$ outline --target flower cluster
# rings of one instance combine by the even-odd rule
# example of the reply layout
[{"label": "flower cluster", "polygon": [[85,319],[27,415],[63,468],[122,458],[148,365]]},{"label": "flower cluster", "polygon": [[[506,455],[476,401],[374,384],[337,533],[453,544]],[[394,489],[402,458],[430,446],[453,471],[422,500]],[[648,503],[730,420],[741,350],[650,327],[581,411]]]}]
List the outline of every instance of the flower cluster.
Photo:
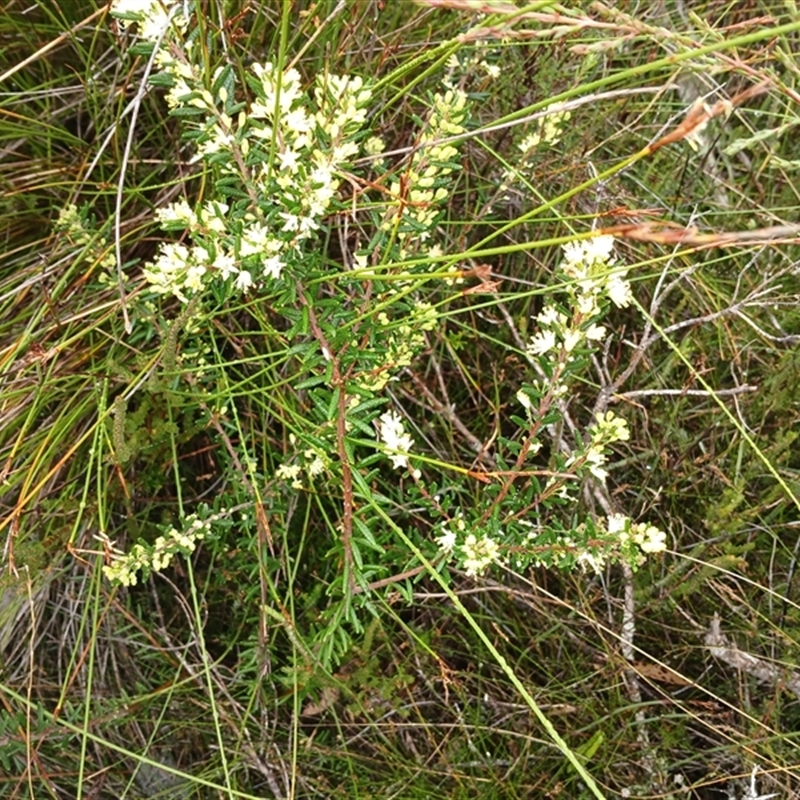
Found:
[{"label": "flower cluster", "polygon": [[[649,523],[633,523],[629,517],[621,514],[613,514],[605,518],[590,520],[563,530],[554,520],[552,526],[542,526],[527,520],[517,520],[509,523],[505,541],[517,541],[516,546],[506,548],[515,555],[510,559],[516,568],[531,567],[555,568],[568,571],[577,567],[598,572],[610,564],[625,561],[635,570],[644,562],[646,557],[666,550],[666,534]],[[444,527],[442,535],[437,538],[441,551],[455,554],[471,575],[479,574],[492,563],[503,563],[502,551],[488,536],[480,540],[468,536],[463,547],[458,547],[456,535]],[[461,521],[461,531],[467,526]]]},{"label": "flower cluster", "polygon": [[103,567],[103,573],[110,582],[123,586],[135,586],[138,580],[138,572],[143,571],[145,579],[152,572],[158,572],[168,567],[175,555],[181,554],[189,556],[196,548],[196,543],[204,539],[210,531],[211,519],[201,520],[195,515],[189,515],[186,519],[187,526],[182,530],[172,527],[163,535],[158,536],[153,544],[136,543],[128,554],[113,550],[111,562]]},{"label": "flower cluster", "polygon": [[506,55],[501,47],[497,47],[493,35],[486,38],[477,38],[473,40],[471,47],[460,49],[449,57],[447,63],[447,72],[442,81],[445,88],[454,89],[467,83],[471,89],[478,91],[485,89],[486,85],[500,77],[501,73],[501,64]]},{"label": "flower cluster", "polygon": [[454,160],[458,154],[458,148],[446,140],[463,132],[467,113],[467,96],[462,90],[448,88],[443,94],[438,93],[433,96],[433,107],[410,164],[401,179],[394,180],[389,187],[390,196],[395,198],[395,209],[385,217],[382,228],[387,231],[395,231],[401,246],[400,258],[407,256],[410,242],[424,243],[429,237],[443,201],[448,197],[448,189],[443,179],[451,173],[457,165]]},{"label": "flower cluster", "polygon": [[[327,454],[315,447],[308,447],[301,452],[293,463],[285,463],[278,467],[275,473],[276,478],[285,481],[291,481],[291,487],[296,490],[303,489],[303,475],[312,483],[330,468],[330,459]],[[290,434],[290,443],[295,444],[297,440],[295,434]]]},{"label": "flower cluster", "polygon": [[510,168],[503,171],[499,192],[503,194],[508,193],[511,186],[518,182],[521,176],[528,174],[533,174],[535,163],[535,155],[540,148],[557,144],[560,140],[563,127],[571,117],[571,112],[558,104],[552,104],[541,110],[541,115],[534,121],[534,130],[529,133],[516,145],[521,154],[519,161]]},{"label": "flower cluster", "polygon": [[501,549],[495,538],[486,534],[468,533],[460,543],[459,538],[466,532],[467,526],[462,513],[458,512],[452,520],[440,526],[440,531],[435,540],[442,552],[451,556],[459,563],[468,577],[475,577],[481,574],[490,566],[502,562]]},{"label": "flower cluster", "polygon": [[546,355],[560,349],[564,355],[570,355],[584,340],[595,341],[603,340],[607,330],[601,325],[593,324],[583,327],[574,324],[575,318],[570,319],[554,305],[546,305],[536,318],[541,330],[532,336],[526,348],[529,356]]},{"label": "flower cluster", "polygon": [[543,145],[554,145],[559,142],[564,124],[568,122],[571,117],[571,112],[556,104],[545,107],[541,112],[544,116],[539,117],[535,122],[535,130],[529,134],[517,145],[522,154],[523,159],[526,163],[535,151]]},{"label": "flower cluster", "polygon": [[472,577],[479,575],[489,566],[499,561],[500,555],[500,549],[496,541],[488,536],[478,537],[474,534],[468,534],[461,548],[463,555],[463,566],[467,576]]},{"label": "flower cluster", "polygon": [[[561,273],[565,280],[566,303],[549,302],[537,315],[538,328],[526,345],[526,355],[538,368],[539,378],[524,384],[517,393],[517,400],[525,410],[530,433],[519,456],[532,458],[540,451],[542,427],[559,419],[562,411],[554,404],[567,393],[567,378],[580,369],[586,350],[607,336],[606,328],[600,322],[610,303],[622,308],[632,301],[631,291],[623,270],[614,268],[612,236],[599,236],[568,244],[563,249]],[[664,550],[666,535],[652,525],[635,523],[621,515],[613,515],[606,520],[589,518],[584,522],[563,527],[556,517],[540,515],[536,526],[525,520],[513,519],[504,524],[507,542],[519,542],[513,549],[515,566],[542,566],[569,569],[580,567],[599,570],[609,563],[622,559],[636,568],[646,556]],[[566,502],[574,506],[580,481],[569,479],[590,476],[602,483],[608,476],[607,466],[612,444],[631,438],[626,421],[611,411],[603,411],[589,425],[583,442],[578,435],[574,452],[565,454],[560,450],[552,456],[556,470],[539,491],[539,508],[556,507]]]},{"label": "flower cluster", "polygon": [[426,346],[425,332],[433,331],[438,323],[438,314],[435,308],[428,303],[418,301],[413,304],[409,316],[398,324],[393,324],[387,312],[379,312],[376,319],[375,338],[380,340],[380,363],[372,368],[370,372],[359,380],[360,389],[377,393],[383,390],[390,381],[396,379],[398,372],[411,364],[417,353]]},{"label": "flower cluster", "polygon": [[[319,394],[310,407],[324,409],[303,433],[297,453],[276,469],[275,477],[295,489],[335,475],[340,463],[324,447],[343,432],[332,424],[333,389],[347,398],[345,433],[351,426],[365,430],[380,401],[371,396],[383,391],[428,343],[426,334],[438,325],[436,307],[416,299],[409,279],[419,275],[390,275],[388,281],[374,268],[369,275],[371,307],[355,294],[358,309],[345,292],[333,301],[311,307],[305,319],[294,302],[301,291],[307,309],[313,303],[324,265],[307,280],[302,279],[324,262],[310,246],[324,230],[347,185],[371,187],[353,199],[351,231],[364,231],[364,244],[354,237],[342,236],[343,263],[357,274],[369,265],[382,268],[424,253],[439,260],[441,249],[433,236],[459,163],[456,141],[467,130],[467,82],[447,79],[440,93],[431,96],[429,112],[409,156],[390,173],[383,139],[369,134],[367,118],[372,91],[360,77],[321,74],[308,84],[296,70],[265,62],[251,64],[245,71],[247,95],[237,86],[235,68],[229,63],[210,74],[202,68],[201,37],[188,34],[190,3],[172,4],[164,0],[115,0],[113,10],[124,30],[134,23],[159,72],[150,81],[163,90],[172,115],[180,119],[195,161],[214,177],[214,195],[178,200],[155,212],[162,230],[176,233],[176,241],[162,244],[143,273],[153,293],[189,302],[213,287],[217,298],[278,285],[276,304],[293,324],[287,338],[298,335],[295,352],[303,370],[329,369],[305,384]],[[489,522],[485,509],[475,508],[473,520],[437,499],[436,508],[448,521],[439,527],[433,541],[470,576],[478,576],[491,566],[527,558],[527,564],[598,569],[620,557],[634,564],[665,547],[666,534],[647,524],[635,524],[622,515],[561,526],[546,515],[589,475],[605,481],[611,445],[630,437],[626,423],[610,411],[597,417],[571,455],[555,447],[552,466],[541,486],[532,478],[518,494],[503,489],[493,495],[509,505],[517,504],[505,517]],[[608,336],[601,317],[610,304],[623,308],[633,301],[625,270],[613,261],[613,237],[597,236],[564,245],[560,276],[563,302],[548,302],[536,316],[537,328],[524,349],[530,361],[538,367],[538,382],[524,385],[517,396],[527,413],[528,434],[505,441],[519,467],[525,458],[538,458],[543,435],[559,416],[556,402],[588,351]],[[103,569],[108,579],[125,586],[169,565],[176,554],[191,554],[211,524],[189,516],[184,531],[172,528],[152,544],[136,544],[127,556],[112,549],[111,562]],[[396,469],[409,470],[423,496],[425,489],[410,461],[415,443],[398,412],[386,411],[376,419],[376,447]],[[570,113],[562,107],[550,107],[519,145],[523,167],[538,147],[556,145]],[[374,179],[361,184],[351,164],[362,152],[371,156]],[[477,63],[487,83],[499,70],[485,50]],[[367,321],[353,347],[354,320]],[[536,525],[519,517],[536,507]],[[346,377],[334,388],[331,374]]]},{"label": "flower cluster", "polygon": [[541,363],[549,375],[549,393],[556,398],[568,391],[564,378],[579,349],[595,345],[606,337],[607,329],[598,322],[604,310],[606,298],[621,308],[632,301],[629,283],[625,279],[623,269],[612,269],[614,262],[612,251],[614,241],[612,236],[602,235],[589,239],[567,243],[563,249],[562,272],[567,279],[566,292],[570,301],[567,313],[554,303],[548,303],[536,317],[539,328],[531,337],[526,347],[528,357]]},{"label": "flower cluster", "polygon": [[126,30],[132,23],[137,25],[138,35],[143,39],[150,42],[165,41],[170,30],[182,33],[188,27],[189,21],[183,12],[185,5],[164,3],[159,0],[115,0],[111,11],[118,19],[118,24],[122,30]]},{"label": "flower cluster", "polygon": [[570,289],[577,294],[576,301],[581,313],[587,318],[598,313],[604,295],[618,307],[625,307],[633,301],[630,286],[625,277],[627,269],[618,267],[612,271],[614,260],[612,255],[614,240],[611,235],[602,235],[591,238],[567,243],[564,247],[561,268],[568,278],[576,283]]},{"label": "flower cluster", "polygon": [[639,547],[643,554],[652,554],[663,552],[666,548],[666,534],[654,526],[647,523],[632,523],[628,517],[620,514],[612,514],[607,519],[607,529],[609,534],[618,536],[620,543],[624,545],[631,543]]},{"label": "flower cluster", "polygon": [[608,474],[605,465],[608,459],[607,448],[616,441],[627,441],[630,437],[629,431],[626,420],[616,416],[613,411],[608,411],[604,414],[598,414],[595,424],[589,427],[590,442],[584,451],[570,456],[566,463],[566,467],[577,466],[585,466],[593,476],[604,482]]},{"label": "flower cluster", "polygon": [[611,514],[605,520],[601,518],[590,525],[579,526],[572,535],[559,537],[558,544],[561,558],[566,561],[565,567],[575,565],[598,572],[608,564],[623,559],[635,569],[643,563],[646,556],[663,552],[666,548],[666,534],[654,526],[647,523],[633,523],[630,518],[622,514]]},{"label": "flower cluster", "polygon": [[[300,75],[295,69],[281,70],[270,63],[254,63],[246,77],[255,98],[248,104],[236,103],[233,69],[222,67],[212,76],[211,89],[206,88],[201,70],[163,44],[154,58],[161,71],[152,81],[168,89],[167,99],[173,113],[181,117],[197,150],[194,159],[217,168],[223,176],[217,186],[225,200],[215,200],[192,207],[183,199],[157,211],[163,229],[188,232],[182,243],[163,243],[154,259],[143,272],[155,293],[174,295],[184,302],[216,279],[241,293],[266,280],[278,280],[287,264],[302,264],[303,245],[320,227],[321,221],[330,211],[340,186],[339,172],[360,151],[356,140],[364,124],[371,93],[361,78],[332,75],[317,75],[312,98],[303,89]],[[138,18],[141,28],[150,17],[142,10]],[[185,52],[191,52],[191,42],[184,43]]]},{"label": "flower cluster", "polygon": [[[394,468],[410,468],[408,456],[414,444],[412,437],[406,432],[401,418],[395,411],[386,411],[379,418],[379,435],[387,450],[390,459]],[[416,470],[412,473],[418,477],[420,472]]]},{"label": "flower cluster", "polygon": [[606,518],[583,523],[565,531],[554,528],[544,529],[526,520],[511,522],[505,534],[497,531],[491,535],[472,532],[463,536],[469,527],[460,511],[451,521],[440,525],[438,534],[434,538],[441,552],[456,562],[472,577],[480,575],[491,565],[503,563],[506,558],[497,539],[502,537],[506,541],[516,540],[519,544],[504,549],[514,552],[513,564],[517,567],[544,567],[568,570],[577,567],[598,572],[608,564],[623,560],[635,568],[643,563],[646,555],[656,554],[666,549],[666,533],[647,523],[634,523],[623,514],[613,514]]}]

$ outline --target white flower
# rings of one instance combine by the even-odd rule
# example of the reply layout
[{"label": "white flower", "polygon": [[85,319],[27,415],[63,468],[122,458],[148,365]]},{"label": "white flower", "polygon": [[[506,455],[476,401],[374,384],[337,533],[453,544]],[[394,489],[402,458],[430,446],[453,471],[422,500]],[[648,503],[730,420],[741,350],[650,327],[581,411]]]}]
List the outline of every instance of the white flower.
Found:
[{"label": "white flower", "polygon": [[169,107],[173,109],[177,107],[186,100],[193,90],[184,78],[178,78],[173,86],[169,90],[166,96],[166,100]]},{"label": "white flower", "polygon": [[287,149],[279,155],[280,164],[280,168],[288,171],[294,174],[298,170],[299,153],[290,149]]},{"label": "white flower", "polygon": [[546,305],[536,317],[536,318],[541,325],[546,327],[556,325],[561,326],[566,323],[566,317],[562,314],[552,305]]},{"label": "white flower", "polygon": [[[111,11],[116,15],[127,15],[134,16],[138,25],[138,33],[141,38],[151,41],[158,41],[171,24],[177,26],[182,32],[188,25],[188,21],[180,12],[178,4],[163,4],[157,0],[116,0]],[[119,19],[120,28],[126,29],[131,20]]]},{"label": "white flower", "polygon": [[307,216],[299,218],[299,235],[304,236],[319,228],[317,221],[311,216]]},{"label": "white flower", "polygon": [[584,333],[577,329],[566,330],[564,337],[564,350],[568,353],[572,352],[580,343],[584,337]]},{"label": "white flower", "polygon": [[403,423],[399,415],[393,411],[388,411],[380,416],[380,437],[389,451],[395,451],[389,454],[393,467],[398,468],[408,467],[408,455],[414,443],[410,435],[405,432]]},{"label": "white flower", "polygon": [[386,146],[384,141],[379,136],[372,136],[366,140],[363,146],[364,151],[366,155],[374,156],[384,152]]},{"label": "white flower", "polygon": [[626,307],[634,301],[629,282],[619,275],[615,274],[609,277],[606,288],[609,299],[618,307]]},{"label": "white flower", "polygon": [[602,235],[597,237],[569,242],[563,246],[563,253],[565,262],[571,265],[583,265],[592,266],[596,264],[610,264],[614,240],[612,235]]},{"label": "white flower", "polygon": [[583,241],[583,247],[585,254],[585,260],[591,263],[598,262],[605,264],[611,263],[611,258],[614,242],[614,237],[610,235],[603,235]]},{"label": "white flower", "polygon": [[289,135],[293,137],[293,144],[298,147],[302,146],[307,142],[307,137],[301,135],[311,130],[312,122],[304,108],[300,107],[291,110],[284,114],[282,121],[284,129]]},{"label": "white flower", "polygon": [[467,576],[473,577],[479,574],[490,565],[498,560],[500,552],[499,547],[495,541],[486,535],[479,540],[474,534],[469,534],[466,538],[462,550],[464,556],[463,565]]},{"label": "white flower", "polygon": [[314,478],[323,473],[325,469],[325,463],[321,457],[317,454],[313,454],[313,459],[306,466],[306,470],[310,478]]},{"label": "white flower", "polygon": [[241,238],[239,252],[242,257],[262,253],[267,249],[270,238],[270,229],[264,223],[252,223],[245,229]]},{"label": "white flower", "polygon": [[615,513],[608,516],[607,519],[607,525],[606,527],[609,534],[618,534],[621,542],[625,542],[629,538],[628,529],[630,521],[628,517],[622,514]]},{"label": "white flower", "polygon": [[179,222],[187,226],[195,223],[195,215],[193,210],[185,199],[183,199],[175,203],[168,204],[167,206],[157,209],[156,213],[156,217],[162,225],[171,222]]},{"label": "white flower", "polygon": [[301,218],[297,215],[290,212],[279,212],[279,214],[284,220],[283,232],[294,232],[299,230]]},{"label": "white flower", "polygon": [[578,563],[582,566],[589,566],[594,572],[599,573],[605,565],[607,558],[605,554],[601,553],[594,553],[587,551],[581,551],[578,555]]},{"label": "white flower", "polygon": [[355,142],[347,141],[338,144],[334,146],[331,156],[332,163],[341,164],[347,162],[355,155],[359,152],[359,147]]},{"label": "white flower", "polygon": [[604,325],[592,324],[586,329],[585,334],[586,338],[591,341],[599,341],[605,338],[606,334],[606,329]]},{"label": "white flower", "polygon": [[596,414],[596,423],[590,427],[593,442],[600,442],[609,443],[617,441],[628,441],[630,437],[630,433],[626,420],[618,416],[612,411]]},{"label": "white flower", "polygon": [[586,261],[584,245],[583,241],[572,241],[565,243],[562,247],[564,266],[582,266]]},{"label": "white flower", "polygon": [[607,460],[606,456],[600,449],[592,447],[587,452],[585,456],[585,463],[591,474],[603,482],[607,478],[608,472],[603,467]]},{"label": "white flower", "polygon": [[288,479],[293,479],[299,476],[302,468],[298,465],[288,465],[284,464],[279,466],[275,474],[277,478],[285,480]]},{"label": "white flower", "polygon": [[279,255],[274,255],[264,259],[263,266],[264,275],[271,278],[278,279],[284,266],[284,264]]},{"label": "white flower", "polygon": [[664,551],[666,548],[666,534],[654,526],[647,524],[641,523],[632,526],[632,532],[634,540],[639,546],[644,553],[652,554]]},{"label": "white flower", "polygon": [[442,533],[435,539],[441,550],[446,553],[452,550],[456,543],[457,537],[456,533],[445,527],[442,529]]},{"label": "white flower", "polygon": [[519,142],[518,147],[522,152],[522,153],[526,155],[540,144],[542,140],[540,133],[535,132],[528,135]]},{"label": "white flower", "polygon": [[576,299],[577,303],[577,308],[580,314],[585,318],[589,318],[595,316],[599,310],[597,299],[598,289],[592,281],[592,285],[587,292],[583,286],[580,286],[581,290]]},{"label": "white flower", "polygon": [[245,292],[252,286],[253,282],[250,272],[246,270],[241,270],[238,275],[236,281],[236,287],[241,291]]},{"label": "white flower", "polygon": [[220,201],[210,201],[203,206],[200,212],[200,218],[203,224],[211,231],[222,234],[226,231],[226,216],[229,209],[229,205]]},{"label": "white flower", "polygon": [[290,480],[293,489],[302,489],[302,482],[300,477],[302,470],[301,466],[297,464],[291,465],[284,464],[277,468],[275,475],[276,478],[282,480]]},{"label": "white flower", "polygon": [[556,345],[556,337],[554,331],[546,330],[538,332],[532,336],[526,348],[526,350],[529,356],[545,355],[555,349]]},{"label": "white flower", "polygon": [[187,270],[184,280],[184,287],[193,291],[198,292],[202,290],[203,286],[203,277],[207,271],[205,266],[200,264],[190,266]]},{"label": "white flower", "polygon": [[222,280],[226,280],[232,274],[236,272],[237,268],[235,258],[230,253],[218,252],[211,266],[219,271]]},{"label": "white flower", "polygon": [[184,282],[187,275],[187,271],[191,265],[191,256],[188,248],[179,243],[162,244],[155,261],[144,268],[143,275],[156,293],[163,294],[172,293],[183,302],[188,302],[183,292]]},{"label": "white flower", "polygon": [[480,65],[491,79],[496,79],[500,76],[501,72],[500,66],[496,64],[490,64],[486,61],[482,61]]},{"label": "white flower", "polygon": [[203,539],[210,530],[210,520],[199,520],[195,515],[191,515],[184,521],[189,524],[183,532],[173,527],[164,535],[158,536],[152,546],[134,545],[129,554],[113,552],[111,563],[103,567],[104,574],[109,581],[125,586],[134,586],[137,582],[137,570],[147,567],[157,572],[168,567],[174,556],[180,553],[189,556],[196,548],[196,542]]}]

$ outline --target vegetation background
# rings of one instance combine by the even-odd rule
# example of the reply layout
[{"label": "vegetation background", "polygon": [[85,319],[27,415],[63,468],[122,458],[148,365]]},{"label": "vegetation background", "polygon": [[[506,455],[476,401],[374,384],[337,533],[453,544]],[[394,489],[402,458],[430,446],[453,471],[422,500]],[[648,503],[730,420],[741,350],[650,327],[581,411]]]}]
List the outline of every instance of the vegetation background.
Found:
[{"label": "vegetation background", "polygon": [[[163,299],[160,322],[126,331],[118,286],[100,281],[101,267],[118,242],[132,297],[142,290],[141,269],[163,238],[152,212],[182,193],[200,197],[205,181],[159,91],[143,93],[135,126],[128,126],[130,103],[144,84],[144,62],[101,3],[82,0],[6,0],[0,14],[0,366],[0,797],[741,798],[800,796],[800,676],[795,669],[800,643],[797,419],[799,408],[798,217],[800,12],[791,0],[568,4],[445,0],[198,1],[210,65],[295,58],[304,80],[326,72],[361,75],[378,83],[371,125],[392,150],[409,146],[453,55],[474,67],[468,78],[470,130],[441,228],[465,284],[425,283],[425,298],[446,305],[447,322],[427,334],[427,347],[390,387],[392,400],[414,420],[419,454],[458,471],[460,502],[481,502],[476,456],[506,431],[525,367],[524,344],[560,260],[560,240],[595,229],[613,229],[640,308],[616,309],[604,320],[616,335],[590,359],[567,404],[577,419],[589,420],[599,387],[613,386],[616,410],[628,420],[632,438],[617,445],[607,484],[612,502],[668,532],[669,550],[634,572],[619,566],[594,572],[498,568],[475,580],[452,568],[450,595],[426,572],[379,588],[367,612],[351,620],[328,594],[343,566],[330,553],[343,498],[330,488],[282,493],[273,478],[313,397],[292,384],[293,354],[279,316],[255,293],[208,310],[192,325],[176,300]],[[103,532],[123,548],[150,541],[183,510],[221,502],[240,511],[208,545],[128,590],[103,579]],[[558,138],[522,160],[518,146],[536,112],[553,102],[569,102],[572,116]],[[403,526],[426,532],[396,470],[374,473],[373,492],[391,498]],[[335,272],[347,239],[346,218],[332,219],[318,251]],[[56,226],[69,202],[82,208],[90,235],[79,241]],[[233,428],[208,411],[207,397],[238,410]],[[378,541],[386,563],[405,564],[399,541]],[[320,631],[341,634],[327,658],[320,655]],[[712,112],[705,126],[686,125],[703,101]],[[256,466],[241,463],[242,448],[256,455]],[[588,486],[585,504],[604,511]]]}]

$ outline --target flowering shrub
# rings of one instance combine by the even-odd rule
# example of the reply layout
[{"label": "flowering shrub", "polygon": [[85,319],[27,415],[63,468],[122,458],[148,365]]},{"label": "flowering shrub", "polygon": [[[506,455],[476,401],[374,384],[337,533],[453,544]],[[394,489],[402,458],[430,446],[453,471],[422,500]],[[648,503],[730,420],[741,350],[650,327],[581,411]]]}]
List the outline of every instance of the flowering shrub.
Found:
[{"label": "flowering shrub", "polygon": [[[118,0],[113,7],[123,29],[135,30],[158,70],[150,82],[166,91],[166,101],[192,149],[191,160],[213,177],[211,197],[171,202],[154,213],[161,228],[178,239],[163,243],[142,272],[151,298],[172,296],[193,313],[201,313],[204,302],[231,303],[258,296],[282,322],[285,347],[297,367],[294,391],[303,393],[306,411],[286,440],[288,450],[270,476],[257,474],[246,452],[237,455],[254,483],[266,482],[287,496],[325,482],[340,494],[344,508],[331,549],[343,566],[342,577],[329,591],[369,602],[370,581],[389,582],[397,567],[382,560],[381,533],[353,499],[388,466],[382,481],[390,487],[401,473],[403,499],[429,518],[430,531],[402,534],[441,568],[458,567],[476,577],[493,565],[599,569],[621,559],[634,566],[666,547],[665,533],[615,512],[602,517],[580,513],[580,489],[585,481],[605,482],[613,446],[630,438],[626,420],[605,409],[569,440],[557,433],[564,402],[593,349],[609,336],[602,320],[609,309],[630,306],[632,295],[625,268],[614,261],[612,237],[596,236],[565,244],[560,265],[561,297],[554,293],[535,317],[536,329],[524,347],[528,373],[516,395],[520,411],[509,419],[516,430],[500,435],[485,471],[479,502],[457,504],[459,478],[440,475],[432,458],[424,460],[412,432],[416,421],[387,406],[389,390],[427,347],[441,324],[438,308],[420,293],[433,280],[441,292],[453,289],[434,274],[444,254],[444,209],[460,167],[460,137],[469,127],[470,99],[450,73],[440,92],[433,93],[407,157],[393,166],[376,131],[378,105],[368,82],[358,76],[320,75],[307,87],[299,71],[270,62],[251,64],[241,86],[230,63],[208,75],[203,69],[189,5],[170,6],[155,0]],[[189,555],[208,529],[189,517],[182,533],[173,528],[152,545],[136,544],[128,554],[115,553],[105,576],[124,585],[135,584],[137,570],[159,571],[178,553]],[[555,144],[569,113],[555,109],[520,145],[526,160],[536,147]],[[345,237],[335,260],[323,245],[345,214],[353,221],[352,235]],[[397,505],[378,491],[366,503],[389,516]],[[484,73],[490,79],[497,66],[483,59]],[[192,386],[202,396],[204,383]]]}]

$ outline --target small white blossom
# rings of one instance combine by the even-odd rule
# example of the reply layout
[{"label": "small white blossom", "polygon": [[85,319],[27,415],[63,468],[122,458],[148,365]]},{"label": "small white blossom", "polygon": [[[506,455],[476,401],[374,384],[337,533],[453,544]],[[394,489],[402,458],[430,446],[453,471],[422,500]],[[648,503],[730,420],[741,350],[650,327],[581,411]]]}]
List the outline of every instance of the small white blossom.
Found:
[{"label": "small white blossom", "polygon": [[244,231],[240,241],[240,247],[239,252],[242,257],[263,253],[267,249],[268,243],[271,238],[270,229],[264,223],[251,223]]},{"label": "small white blossom", "polygon": [[612,411],[597,414],[595,424],[590,427],[593,442],[601,442],[609,443],[617,441],[628,441],[630,437],[630,432],[628,428],[627,421],[623,418],[618,416]]},{"label": "small white blossom", "polygon": [[501,75],[501,70],[500,66],[496,64],[490,64],[483,60],[480,65],[484,70],[488,77],[492,79],[497,79]]},{"label": "small white blossom", "polygon": [[604,466],[607,460],[606,455],[599,449],[594,447],[589,449],[585,455],[585,462],[591,474],[603,482],[607,477],[608,473]]},{"label": "small white blossom", "polygon": [[591,341],[599,341],[605,338],[606,334],[606,330],[605,326],[597,324],[591,324],[585,331],[586,338]]},{"label": "small white blossom", "polygon": [[[175,3],[162,3],[157,0],[115,0],[112,11],[115,15],[133,16],[138,28],[138,35],[143,39],[151,41],[159,41],[172,24],[182,31],[188,26],[188,19],[182,16],[179,4]],[[124,31],[131,23],[131,19],[118,19],[119,25]]]},{"label": "small white blossom", "polygon": [[606,289],[609,299],[618,307],[626,307],[634,301],[629,282],[623,279],[620,275],[615,274],[609,277]]},{"label": "small white blossom", "polygon": [[455,546],[457,539],[456,533],[445,527],[442,532],[435,540],[442,551],[446,553],[450,552]]},{"label": "small white blossom", "polygon": [[253,282],[250,272],[246,270],[241,270],[238,275],[236,281],[236,287],[241,291],[245,292],[252,286]]},{"label": "small white blossom", "polygon": [[580,291],[577,296],[576,300],[578,312],[585,318],[589,318],[594,316],[599,313],[598,298],[598,294],[593,285],[588,292]]},{"label": "small white blossom", "polygon": [[632,524],[629,518],[621,514],[608,515],[606,528],[609,534],[618,535],[621,545],[631,541],[638,545],[644,554],[652,554],[663,552],[666,548],[666,533],[649,523],[640,523]]},{"label": "small white blossom", "polygon": [[618,534],[623,542],[627,539],[627,535],[628,527],[630,522],[629,518],[622,514],[615,513],[608,516],[606,528],[609,534]]},{"label": "small white blossom", "polygon": [[414,443],[410,435],[405,432],[404,425],[399,415],[393,411],[388,411],[380,416],[380,437],[390,452],[389,457],[392,462],[393,467],[398,468],[408,467],[408,455]]},{"label": "small white blossom", "polygon": [[572,352],[581,342],[584,338],[584,334],[582,331],[575,329],[571,329],[564,332],[564,350],[568,353]]},{"label": "small white blossom", "polygon": [[233,274],[237,272],[237,268],[235,259],[231,253],[218,252],[211,266],[215,269],[219,271],[222,280],[226,280]]},{"label": "small white blossom", "polygon": [[306,466],[306,470],[309,477],[313,479],[323,473],[325,469],[325,463],[321,457],[317,454],[313,454],[313,459]]},{"label": "small white blossom", "polygon": [[578,563],[583,567],[589,567],[596,573],[601,572],[606,563],[607,559],[607,555],[599,552],[593,553],[585,550],[578,553]]},{"label": "small white blossom", "polygon": [[162,225],[166,223],[178,222],[188,226],[192,224],[196,221],[194,212],[186,200],[183,199],[175,203],[172,203],[156,210],[156,217]]},{"label": "small white blossom", "polygon": [[299,157],[299,153],[287,148],[285,151],[280,154],[279,153],[280,169],[289,171],[291,173],[297,173]]},{"label": "small white blossom", "polygon": [[210,231],[215,233],[222,234],[226,231],[226,216],[229,209],[228,204],[218,201],[211,201],[204,204],[200,211],[200,218],[204,226]]},{"label": "small white blossom", "polygon": [[265,276],[277,279],[280,277],[284,264],[280,257],[277,255],[273,255],[265,259],[263,263],[263,271]]},{"label": "small white blossom", "polygon": [[538,332],[532,336],[526,348],[526,350],[529,356],[545,355],[553,351],[556,346],[556,337],[554,332],[550,330],[544,330]]},{"label": "small white blossom", "polygon": [[377,136],[369,137],[364,144],[364,151],[366,155],[375,156],[385,151],[386,145],[382,138]]},{"label": "small white blossom", "polygon": [[585,254],[585,260],[589,262],[599,262],[604,264],[608,264],[612,262],[612,255],[614,243],[614,237],[610,235],[602,235],[584,241],[583,246]]},{"label": "small white blossom", "polygon": [[536,317],[537,321],[542,325],[546,327],[555,325],[562,326],[566,323],[566,317],[561,313],[552,305],[546,305]]},{"label": "small white blossom", "polygon": [[300,228],[300,217],[297,215],[290,212],[279,212],[279,215],[284,219],[283,232],[297,232]]},{"label": "small white blossom", "polygon": [[592,266],[596,264],[610,264],[614,241],[613,236],[607,235],[600,236],[566,243],[562,248],[565,264],[577,267],[581,265]]}]

